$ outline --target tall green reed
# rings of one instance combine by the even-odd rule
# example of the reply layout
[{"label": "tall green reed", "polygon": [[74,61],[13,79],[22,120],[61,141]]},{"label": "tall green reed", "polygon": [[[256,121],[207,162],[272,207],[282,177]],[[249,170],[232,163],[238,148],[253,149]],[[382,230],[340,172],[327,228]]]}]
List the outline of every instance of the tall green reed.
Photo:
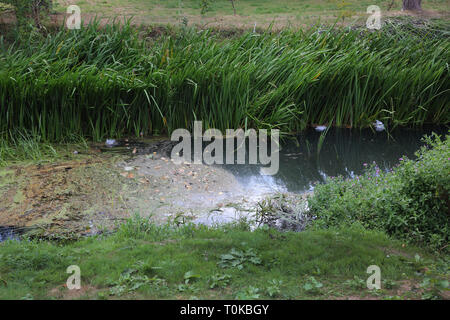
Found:
[{"label": "tall green reed", "polygon": [[429,38],[425,32],[416,33],[393,26],[386,31],[369,32],[360,30],[315,28],[305,31],[285,31],[275,35],[269,31],[263,34],[247,33],[235,38],[221,39],[209,31],[188,29],[156,39],[144,39],[129,23],[124,25],[113,24],[100,28],[95,22],[80,30],[62,31],[40,38],[32,37],[10,46],[0,44],[0,132],[7,132],[18,128],[38,133],[45,141],[59,141],[70,135],[80,135],[96,140],[127,135],[169,133],[177,128],[191,128],[193,120],[202,120],[205,128],[212,127],[222,130],[241,127],[278,128],[285,132],[299,131],[312,124],[326,124],[339,126],[366,127],[376,119],[384,121],[388,126],[407,125],[440,124],[449,122],[450,81],[449,75],[450,41],[439,33]]}]

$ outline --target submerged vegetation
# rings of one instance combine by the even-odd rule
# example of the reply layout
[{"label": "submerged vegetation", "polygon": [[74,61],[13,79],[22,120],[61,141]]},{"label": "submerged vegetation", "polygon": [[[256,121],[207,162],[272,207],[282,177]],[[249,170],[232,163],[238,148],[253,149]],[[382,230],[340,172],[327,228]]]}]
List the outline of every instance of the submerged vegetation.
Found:
[{"label": "submerged vegetation", "polygon": [[[346,29],[316,27],[305,31],[286,30],[280,33],[248,33],[235,37],[224,39],[209,31],[182,28],[178,33],[163,36],[157,39],[148,38],[129,24],[122,25],[112,24],[100,28],[95,22],[79,30],[61,31],[43,36],[36,33],[11,45],[0,43],[0,130],[6,140],[12,130],[20,129],[38,136],[44,141],[58,141],[76,135],[97,140],[125,135],[168,133],[177,128],[190,128],[194,119],[202,119],[205,128],[212,127],[220,129],[244,127],[265,128],[277,128],[287,132],[298,131],[312,124],[332,124],[338,126],[367,127],[376,119],[383,121],[391,128],[400,125],[440,124],[449,122],[450,79],[449,74],[450,43],[444,31],[438,33],[433,25],[418,32],[412,32],[403,25],[399,27],[394,23],[379,31],[372,32],[360,29]],[[448,28],[447,24],[441,24],[440,28]]]}]

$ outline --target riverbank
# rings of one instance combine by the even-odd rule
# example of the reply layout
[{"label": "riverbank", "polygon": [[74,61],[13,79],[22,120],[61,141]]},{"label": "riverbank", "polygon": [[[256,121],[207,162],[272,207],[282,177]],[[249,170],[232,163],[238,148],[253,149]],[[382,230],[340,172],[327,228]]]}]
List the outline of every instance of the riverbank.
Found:
[{"label": "riverbank", "polygon": [[[36,33],[12,45],[0,42],[0,298],[47,299],[167,299],[448,299],[450,137],[427,138],[427,144],[410,160],[403,156],[419,149],[417,132],[394,135],[395,128],[443,124],[447,134],[449,119],[448,22],[388,20],[380,31],[319,25],[306,30],[262,31],[245,32],[224,37],[217,32],[185,26],[154,36],[127,23],[101,26],[93,23],[78,31],[52,31],[48,34]],[[167,136],[177,128],[192,129],[193,120],[202,120],[204,128],[229,129],[233,128],[280,129],[283,134],[301,132],[281,154],[279,176],[261,178],[259,167],[236,166],[174,165],[167,154],[171,147],[164,141],[148,147],[144,137]],[[81,267],[82,289],[73,291],[66,288],[67,267],[73,265]],[[382,290],[367,290],[367,268],[373,264],[381,268]],[[105,146],[106,139],[120,141],[118,147]],[[383,130],[376,130],[374,123],[381,123]]]},{"label": "riverbank", "polygon": [[[435,137],[417,156],[417,162],[403,159],[397,168],[382,174],[374,168],[363,176],[345,180],[338,177],[318,186],[312,198],[297,195],[277,194],[252,204],[228,171],[220,167],[184,164],[175,166],[163,155],[155,153],[139,154],[130,145],[127,154],[116,152],[102,152],[95,146],[71,155],[80,159],[40,165],[2,168],[0,214],[2,221],[24,222],[30,230],[20,242],[16,239],[0,242],[0,297],[32,299],[156,299],[224,299],[448,299],[448,221],[444,220],[448,201],[449,140],[441,141]],[[367,266],[374,264],[382,269],[382,290],[370,291],[365,284]],[[64,284],[68,276],[65,271],[69,265],[78,265],[82,271],[82,289],[69,291]],[[245,213],[241,218],[226,220],[228,209]],[[404,228],[396,220],[414,218],[415,226]],[[414,217],[407,211],[419,204],[425,210]],[[220,220],[207,223],[212,210]],[[402,241],[391,238],[383,232],[393,234]],[[387,192],[387,186],[397,186],[393,191]],[[423,245],[417,248],[410,242],[418,242]],[[410,204],[400,209],[406,198]]]},{"label": "riverbank", "polygon": [[[248,225],[241,223],[214,228],[189,224],[156,226],[141,217],[126,221],[114,235],[95,236],[64,244],[41,241],[12,241],[0,243],[0,299],[7,299],[349,299],[418,299],[443,298],[447,294],[433,285],[427,285],[426,281],[443,279],[433,273],[445,266],[442,257],[430,254],[425,251],[394,240],[379,232],[367,231],[355,225],[351,228],[281,233],[273,229],[264,228],[250,231]],[[382,290],[369,290],[366,285],[367,267],[375,264],[381,268]],[[81,289],[69,290],[65,284],[69,276],[65,270],[71,265],[79,265],[81,273]]]}]

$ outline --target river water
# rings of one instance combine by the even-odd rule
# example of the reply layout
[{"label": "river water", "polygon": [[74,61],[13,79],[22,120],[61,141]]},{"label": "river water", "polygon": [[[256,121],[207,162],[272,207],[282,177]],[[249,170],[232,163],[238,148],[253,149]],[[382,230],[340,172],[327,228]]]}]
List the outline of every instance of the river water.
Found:
[{"label": "river water", "polygon": [[[352,177],[363,173],[365,163],[369,164],[375,162],[381,168],[387,170],[399,163],[401,157],[415,158],[414,154],[424,143],[420,141],[424,134],[430,135],[433,131],[444,136],[448,131],[448,127],[431,127],[419,129],[398,129],[392,132],[375,132],[369,129],[365,130],[333,129],[321,133],[312,129],[282,140],[279,156],[279,172],[272,176],[265,176],[261,174],[261,165],[244,164],[240,165],[219,165],[227,175],[222,177],[234,177],[230,192],[219,192],[222,184],[218,184],[219,189],[212,193],[216,202],[225,203],[231,199],[221,199],[228,194],[237,193],[241,198],[254,199],[278,192],[283,192],[291,194],[313,191],[315,183],[323,182],[329,177],[337,176]],[[152,143],[142,142],[134,143],[130,141],[116,148],[107,149],[112,152],[119,151],[128,153],[134,158],[135,148],[140,149],[153,154],[146,149]],[[17,239],[20,231],[12,227],[0,227],[0,242],[9,239]],[[225,207],[216,212],[218,222],[227,222],[236,215],[234,209]],[[195,204],[195,192],[185,192],[186,199],[177,196],[178,201],[184,200],[182,207],[186,207]],[[212,218],[200,218],[199,223],[211,224]],[[140,155],[144,160],[142,167],[153,162],[144,155]],[[197,195],[204,206],[206,196],[202,193]],[[203,175],[210,169],[204,168],[198,172],[199,177]],[[231,179],[218,178],[224,185]],[[155,169],[166,162],[155,162]],[[170,202],[168,193],[163,195]],[[174,183],[169,183],[168,187],[175,187]],[[205,141],[204,146],[210,143]],[[248,145],[246,154],[248,158]]]},{"label": "river water", "polygon": [[8,240],[17,240],[19,239],[19,235],[21,232],[22,231],[18,229],[13,227],[0,226],[0,242]]},{"label": "river water", "polygon": [[312,129],[304,132],[283,142],[280,152],[280,162],[278,174],[271,176],[265,176],[260,173],[260,165],[224,165],[225,169],[233,173],[237,180],[249,190],[293,192],[300,193],[313,190],[314,184],[318,182],[324,182],[329,177],[341,175],[345,177],[352,177],[363,173],[364,165],[376,162],[381,169],[389,169],[399,163],[399,159],[405,156],[414,159],[415,153],[424,143],[420,141],[424,134],[430,135],[433,131],[444,136],[448,131],[447,127],[431,127],[419,129],[398,129],[390,133],[385,132],[375,132],[369,129],[365,130],[331,129],[327,132],[322,144],[319,142],[321,134]]}]

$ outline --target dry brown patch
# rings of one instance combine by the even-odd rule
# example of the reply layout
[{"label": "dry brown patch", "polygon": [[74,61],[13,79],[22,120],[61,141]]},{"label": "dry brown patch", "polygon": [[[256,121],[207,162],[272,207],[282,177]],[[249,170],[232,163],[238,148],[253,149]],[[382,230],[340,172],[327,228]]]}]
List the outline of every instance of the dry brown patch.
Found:
[{"label": "dry brown patch", "polygon": [[401,17],[410,16],[429,19],[448,19],[450,16],[450,12],[448,11],[423,10],[421,11],[403,11],[399,10],[397,11],[388,11],[384,13],[383,14],[384,17]]},{"label": "dry brown patch", "polygon": [[48,296],[61,300],[89,299],[93,297],[101,290],[91,285],[81,286],[80,290],[75,289],[69,290],[65,285],[61,285],[50,290]]}]

